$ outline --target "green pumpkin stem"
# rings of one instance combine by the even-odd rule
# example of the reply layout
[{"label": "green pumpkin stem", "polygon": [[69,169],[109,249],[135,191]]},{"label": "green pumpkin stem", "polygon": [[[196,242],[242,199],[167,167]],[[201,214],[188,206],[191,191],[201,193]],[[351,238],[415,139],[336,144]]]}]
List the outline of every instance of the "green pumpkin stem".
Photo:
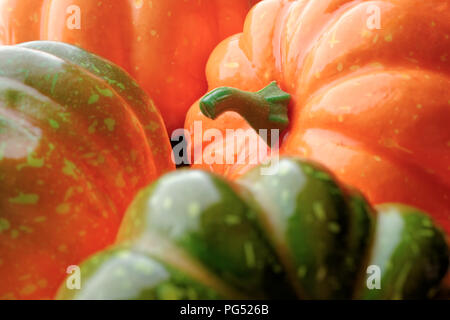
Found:
[{"label": "green pumpkin stem", "polygon": [[[261,136],[271,147],[271,129],[277,129],[281,131],[287,128],[289,123],[288,112],[288,105],[291,98],[290,94],[282,91],[275,81],[258,92],[249,92],[227,87],[218,88],[205,95],[200,101],[200,111],[207,117],[211,119],[215,119],[225,112],[232,111],[236,112],[242,116]],[[267,129],[267,134],[262,135],[261,129]]]}]

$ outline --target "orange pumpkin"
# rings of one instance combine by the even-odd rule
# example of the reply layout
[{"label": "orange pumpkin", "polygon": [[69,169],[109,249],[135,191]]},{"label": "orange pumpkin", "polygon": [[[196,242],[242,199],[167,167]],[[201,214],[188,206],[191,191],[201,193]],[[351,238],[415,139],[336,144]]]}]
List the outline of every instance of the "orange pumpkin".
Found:
[{"label": "orange pumpkin", "polygon": [[[375,1],[334,0],[310,1],[266,0],[255,6],[247,18],[243,33],[231,37],[220,44],[213,53],[207,66],[207,77],[210,89],[228,86],[250,91],[257,91],[274,80],[292,97],[287,113],[290,123],[284,132],[280,150],[281,154],[298,155],[319,161],[335,172],[342,181],[363,190],[372,203],[401,202],[418,207],[433,214],[437,221],[450,233],[450,2],[446,0],[427,1],[419,0],[387,0]],[[262,112],[259,117],[255,111],[261,94],[239,93],[225,94],[223,88],[207,96],[206,113],[213,121],[202,114],[198,104],[194,105],[188,114],[185,126],[192,134],[195,121],[200,121],[204,131],[210,128],[218,128],[223,135],[227,129],[250,129],[249,120],[255,128],[276,127]],[[238,136],[237,149],[227,140],[193,142],[193,148],[203,152],[203,157],[231,153],[231,157],[246,159],[245,164],[213,164],[197,163],[193,167],[209,169],[227,176],[238,176],[247,170],[256,155],[248,150],[243,140],[248,137],[258,139],[256,131],[246,136]]]},{"label": "orange pumpkin", "polygon": [[138,190],[173,168],[170,143],[160,114],[143,90],[121,69],[105,60],[70,45],[51,42],[33,42],[15,46],[4,46],[0,48],[0,299],[32,299],[51,298],[66,275],[66,269],[113,242],[124,212]]},{"label": "orange pumpkin", "polygon": [[71,43],[109,59],[127,70],[150,95],[155,101],[161,111],[169,132],[182,126],[188,108],[207,88],[204,69],[208,56],[215,45],[228,36],[241,30],[246,13],[257,0],[155,0],[151,1],[137,0],[0,0],[0,44],[14,44],[35,40],[53,40]]}]

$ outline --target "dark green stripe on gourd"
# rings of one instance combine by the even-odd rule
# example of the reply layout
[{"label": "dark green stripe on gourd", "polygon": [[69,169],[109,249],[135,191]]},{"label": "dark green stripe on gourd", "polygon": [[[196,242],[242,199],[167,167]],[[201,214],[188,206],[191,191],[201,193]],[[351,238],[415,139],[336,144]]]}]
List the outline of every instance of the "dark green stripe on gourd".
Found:
[{"label": "dark green stripe on gourd", "polygon": [[[426,215],[413,208],[396,205],[383,205],[377,216],[362,195],[339,185],[328,172],[317,165],[296,159],[285,158],[280,160],[277,173],[268,176],[262,175],[258,166],[233,184],[209,173],[192,170],[183,170],[168,174],[140,193],[126,214],[118,239],[118,245],[130,247],[130,252],[136,252],[170,269],[170,273],[184,276],[165,278],[149,283],[145,275],[133,275],[122,279],[137,292],[148,292],[144,294],[119,295],[114,287],[108,287],[108,269],[98,268],[93,271],[88,267],[90,261],[83,265],[84,287],[74,297],[63,288],[58,298],[86,298],[85,289],[93,286],[105,294],[102,298],[147,298],[154,299],[177,298],[250,298],[292,298],[294,291],[299,298],[318,299],[342,299],[347,298],[390,299],[430,297],[448,269],[448,248],[441,232]],[[381,289],[368,290],[366,269],[370,264],[381,268]],[[162,286],[182,291],[168,296],[155,294]],[[100,259],[105,266],[116,260],[100,254],[90,259]],[[135,281],[135,277],[142,277],[142,281]],[[191,289],[197,294],[186,294]],[[104,284],[109,290],[103,290]]]}]

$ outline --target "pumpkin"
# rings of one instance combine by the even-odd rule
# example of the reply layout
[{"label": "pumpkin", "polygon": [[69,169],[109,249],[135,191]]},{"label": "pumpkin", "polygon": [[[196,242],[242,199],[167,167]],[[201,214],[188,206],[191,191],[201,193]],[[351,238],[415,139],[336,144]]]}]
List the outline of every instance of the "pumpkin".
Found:
[{"label": "pumpkin", "polygon": [[113,242],[125,210],[138,190],[157,178],[161,174],[173,169],[170,144],[161,116],[152,101],[128,74],[110,62],[71,45],[53,42],[32,42],[14,46],[0,46],[0,299],[35,299],[52,298],[59,284],[66,275],[66,268],[81,261],[88,256]]},{"label": "pumpkin", "polygon": [[245,16],[256,0],[155,0],[151,1],[137,0],[105,0],[101,1],[83,0],[0,0],[0,44],[15,44],[27,41],[44,40],[60,41],[74,44],[114,62],[129,72],[154,100],[160,109],[169,132],[182,127],[188,107],[205,92],[207,86],[203,71],[209,54],[216,44],[228,36],[241,31]]},{"label": "pumpkin", "polygon": [[[274,175],[263,175],[260,167],[256,167],[234,183],[206,171],[194,170],[180,170],[166,175],[139,193],[126,213],[115,246],[93,256],[81,265],[80,291],[69,289],[75,279],[68,278],[62,285],[57,297],[61,299],[284,299],[298,298],[309,299],[402,299],[432,297],[448,268],[449,252],[444,236],[427,215],[416,209],[396,204],[384,204],[377,208],[378,215],[358,191],[340,185],[330,173],[317,164],[294,158],[282,158]],[[378,268],[380,287],[374,290],[366,272]]]},{"label": "pumpkin", "polygon": [[[450,7],[448,1],[393,0],[373,1],[334,0],[310,1],[265,0],[256,5],[247,17],[243,33],[231,37],[220,44],[211,55],[206,71],[210,89],[220,88],[203,99],[203,114],[198,103],[193,106],[187,116],[185,127],[191,133],[192,148],[205,158],[214,156],[245,160],[240,163],[236,161],[207,163],[196,160],[193,167],[207,169],[231,178],[242,175],[253,163],[265,160],[249,150],[244,139],[262,139],[254,129],[277,128],[282,130],[279,151],[283,155],[297,155],[318,161],[330,169],[344,182],[361,190],[372,203],[399,202],[414,206],[430,213],[450,233],[450,52]],[[233,89],[227,90],[221,87],[230,87],[254,93],[273,81],[276,81],[281,89],[291,96],[290,103],[282,93],[273,104],[275,118],[269,119],[267,110],[271,97],[269,93],[243,94]],[[198,121],[204,131],[213,128],[221,133],[225,139],[194,139],[193,128]],[[227,129],[251,130],[248,134],[236,137],[224,135]],[[238,140],[233,146],[231,139]]]}]

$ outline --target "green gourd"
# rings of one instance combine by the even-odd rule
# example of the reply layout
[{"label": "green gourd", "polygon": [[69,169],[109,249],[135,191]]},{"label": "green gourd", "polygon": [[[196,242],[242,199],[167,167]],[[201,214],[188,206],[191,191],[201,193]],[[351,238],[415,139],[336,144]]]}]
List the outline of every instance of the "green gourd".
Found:
[{"label": "green gourd", "polygon": [[[386,204],[373,209],[359,192],[338,184],[329,172],[316,164],[293,158],[282,158],[274,175],[263,175],[259,165],[233,183],[210,173],[193,170],[181,170],[168,174],[140,193],[129,208],[124,220],[115,246],[90,258],[81,267],[81,290],[70,290],[63,283],[58,295],[59,299],[299,299],[404,299],[432,297],[448,269],[449,252],[443,233],[426,214],[416,209],[398,204]],[[379,288],[376,281],[377,271],[380,279]]]}]

